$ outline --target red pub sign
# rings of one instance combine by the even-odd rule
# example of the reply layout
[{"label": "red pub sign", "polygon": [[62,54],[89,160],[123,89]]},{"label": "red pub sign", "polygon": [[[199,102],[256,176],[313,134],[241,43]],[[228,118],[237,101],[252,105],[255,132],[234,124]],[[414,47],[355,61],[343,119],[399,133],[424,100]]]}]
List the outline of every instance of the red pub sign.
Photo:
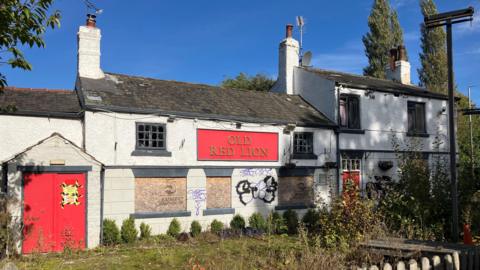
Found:
[{"label": "red pub sign", "polygon": [[278,161],[278,133],[264,132],[229,131],[222,130],[197,129],[197,148],[198,160],[223,160],[238,161],[242,160],[255,161]]}]

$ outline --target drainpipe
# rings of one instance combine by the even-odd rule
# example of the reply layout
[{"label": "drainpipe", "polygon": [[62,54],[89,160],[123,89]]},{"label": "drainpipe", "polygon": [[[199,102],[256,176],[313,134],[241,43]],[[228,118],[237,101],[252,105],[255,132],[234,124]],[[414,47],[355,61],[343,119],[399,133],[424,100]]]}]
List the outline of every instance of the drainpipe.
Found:
[{"label": "drainpipe", "polygon": [[104,210],[104,183],[105,169],[103,165],[102,165],[100,173],[100,241],[99,241],[102,246],[103,243],[103,230]]},{"label": "drainpipe", "polygon": [[[336,139],[336,145],[337,173],[338,193],[338,195],[341,195],[343,188],[342,186],[343,184],[340,173],[341,169],[340,145],[340,134],[339,132],[338,127],[335,129]],[[336,88],[337,100],[337,104],[336,108],[337,112],[337,125],[338,126],[340,119],[340,89],[341,85],[337,85]]]}]

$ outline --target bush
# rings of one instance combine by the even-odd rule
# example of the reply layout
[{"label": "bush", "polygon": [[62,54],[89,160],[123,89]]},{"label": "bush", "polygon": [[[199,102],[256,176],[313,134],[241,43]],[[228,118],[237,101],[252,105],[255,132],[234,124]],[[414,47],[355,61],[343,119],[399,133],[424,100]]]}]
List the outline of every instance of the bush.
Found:
[{"label": "bush", "polygon": [[259,230],[266,231],[267,227],[267,224],[264,218],[260,213],[256,212],[251,215],[249,219],[249,226],[255,229]]},{"label": "bush", "polygon": [[179,222],[175,217],[171,222],[167,231],[167,234],[173,237],[177,237],[180,234],[181,230],[181,226]]},{"label": "bush", "polygon": [[283,213],[283,218],[287,227],[287,230],[288,234],[296,234],[298,230],[298,215],[296,212],[296,211],[289,209]]},{"label": "bush", "polygon": [[140,239],[149,239],[151,236],[151,227],[149,225],[142,222],[140,225]]},{"label": "bush", "polygon": [[106,246],[114,245],[120,243],[120,233],[119,229],[114,220],[108,219],[104,219],[103,224],[103,237],[102,241],[103,245],[108,245]]},{"label": "bush", "polygon": [[284,219],[282,217],[278,212],[272,211],[270,215],[268,216],[267,221],[267,233],[272,234],[282,234],[287,233],[287,227],[286,227]]},{"label": "bush", "polygon": [[314,209],[309,209],[306,214],[302,217],[302,222],[307,230],[307,232],[311,232],[309,233],[315,232],[315,230],[318,230],[319,221],[320,217],[319,212]]},{"label": "bush", "polygon": [[223,230],[224,226],[225,225],[221,222],[215,219],[214,219],[211,224],[210,227],[210,231],[213,233],[218,234]]},{"label": "bush", "polygon": [[241,215],[237,214],[238,215],[235,215],[230,223],[230,227],[235,230],[242,230],[244,229],[246,224],[244,219]]},{"label": "bush", "polygon": [[197,221],[192,221],[190,228],[190,233],[192,237],[196,237],[197,236],[201,233],[202,229],[202,228],[201,224]]},{"label": "bush", "polygon": [[136,241],[138,233],[137,229],[135,227],[135,220],[131,217],[123,221],[121,229],[121,237],[123,242],[126,243],[132,243]]}]

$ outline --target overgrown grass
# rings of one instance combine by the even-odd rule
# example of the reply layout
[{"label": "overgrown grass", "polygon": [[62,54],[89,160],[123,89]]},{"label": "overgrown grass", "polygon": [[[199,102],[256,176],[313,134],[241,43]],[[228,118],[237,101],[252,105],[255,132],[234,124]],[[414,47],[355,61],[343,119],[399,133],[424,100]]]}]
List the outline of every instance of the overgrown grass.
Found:
[{"label": "overgrown grass", "polygon": [[[54,254],[36,254],[21,257],[11,260],[19,269],[108,269],[233,269],[344,269],[345,255],[324,250],[308,243],[301,237],[293,237],[284,235],[278,236],[267,236],[259,238],[251,238],[245,237],[222,240],[215,235],[203,232],[199,237],[184,243],[167,239],[159,241],[139,242],[134,245],[121,245],[114,247],[103,247],[92,250]],[[1,267],[8,262],[7,261],[0,263]]]}]

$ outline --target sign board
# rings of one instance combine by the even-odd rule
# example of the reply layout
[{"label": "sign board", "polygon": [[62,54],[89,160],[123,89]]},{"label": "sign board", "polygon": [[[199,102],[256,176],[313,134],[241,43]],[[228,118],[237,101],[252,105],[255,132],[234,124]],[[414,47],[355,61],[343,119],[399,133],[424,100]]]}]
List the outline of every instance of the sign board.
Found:
[{"label": "sign board", "polygon": [[278,161],[278,133],[264,132],[229,131],[222,130],[197,129],[197,150],[198,160],[216,160],[239,161]]}]

